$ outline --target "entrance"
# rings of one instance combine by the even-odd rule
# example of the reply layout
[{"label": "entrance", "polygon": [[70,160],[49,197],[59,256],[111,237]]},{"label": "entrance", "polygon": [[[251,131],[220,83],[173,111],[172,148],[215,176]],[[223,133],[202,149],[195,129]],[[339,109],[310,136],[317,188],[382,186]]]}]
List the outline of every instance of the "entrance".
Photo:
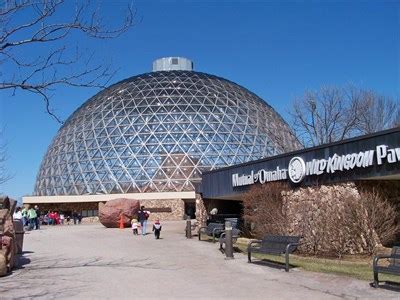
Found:
[{"label": "entrance", "polygon": [[195,214],[196,210],[196,206],[194,201],[185,201],[184,203],[185,207],[184,205],[185,216],[189,216],[191,219],[195,219],[196,218]]},{"label": "entrance", "polygon": [[219,223],[223,223],[227,219],[236,219],[242,225],[243,206],[241,201],[233,200],[226,200],[208,199],[204,199],[204,201],[208,215],[207,223],[213,222]]}]

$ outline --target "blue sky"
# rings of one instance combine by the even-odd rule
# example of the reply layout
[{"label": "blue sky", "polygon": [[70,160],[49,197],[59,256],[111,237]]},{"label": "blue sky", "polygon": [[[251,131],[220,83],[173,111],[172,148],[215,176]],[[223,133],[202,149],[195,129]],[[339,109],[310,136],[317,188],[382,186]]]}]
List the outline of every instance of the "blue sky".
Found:
[{"label": "blue sky", "polygon": [[[325,85],[342,85],[353,84],[395,97],[400,97],[400,5],[398,1],[232,1],[220,1],[216,3],[209,1],[135,1],[137,24],[128,32],[115,40],[99,41],[77,38],[81,49],[95,50],[97,59],[110,62],[119,70],[111,83],[151,70],[152,60],[165,56],[183,56],[194,60],[195,70],[213,74],[229,79],[251,90],[265,100],[288,120],[287,112],[294,98],[303,94],[306,89],[317,89]],[[12,179],[0,187],[0,191],[16,198],[32,193],[37,172],[46,150],[61,125],[45,114],[42,101],[39,97],[20,92],[13,96],[9,91],[0,93],[0,123],[5,129],[4,137],[8,146],[7,168],[14,174]],[[65,119],[86,100],[99,91],[95,89],[60,88],[54,91],[53,106],[58,114]],[[121,18],[120,12],[130,1],[103,1],[102,13],[111,25]],[[21,55],[36,56],[39,50],[24,48]],[[1,70],[13,73],[18,70]],[[68,14],[68,8],[61,13]]]}]

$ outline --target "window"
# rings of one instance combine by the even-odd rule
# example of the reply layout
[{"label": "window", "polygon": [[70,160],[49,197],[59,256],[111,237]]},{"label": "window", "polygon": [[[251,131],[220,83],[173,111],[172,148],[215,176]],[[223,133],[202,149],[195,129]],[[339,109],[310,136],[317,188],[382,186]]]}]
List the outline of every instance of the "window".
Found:
[{"label": "window", "polygon": [[172,58],[171,60],[171,64],[176,65],[178,65],[178,58]]},{"label": "window", "polygon": [[83,218],[84,217],[89,217],[98,216],[98,210],[82,210],[81,214]]}]

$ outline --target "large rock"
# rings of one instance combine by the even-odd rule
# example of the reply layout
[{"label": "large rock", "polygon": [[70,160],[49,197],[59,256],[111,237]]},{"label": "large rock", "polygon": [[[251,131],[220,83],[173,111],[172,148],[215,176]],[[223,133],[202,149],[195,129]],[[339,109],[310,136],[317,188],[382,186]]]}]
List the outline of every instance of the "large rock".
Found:
[{"label": "large rock", "polygon": [[105,204],[100,202],[99,205],[99,221],[106,227],[111,228],[115,228],[119,227],[121,215],[122,215],[124,226],[129,228],[131,219],[136,216],[140,208],[140,202],[137,200],[120,198],[118,199],[114,199],[107,202]]}]

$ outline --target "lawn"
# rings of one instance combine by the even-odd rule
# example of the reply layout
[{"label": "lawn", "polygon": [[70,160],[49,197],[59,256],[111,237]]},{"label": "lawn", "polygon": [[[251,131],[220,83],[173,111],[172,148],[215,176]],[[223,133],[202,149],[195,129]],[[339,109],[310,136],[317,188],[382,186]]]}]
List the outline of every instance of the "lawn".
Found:
[{"label": "lawn", "polygon": [[[294,267],[298,267],[307,271],[329,273],[351,277],[371,282],[373,281],[372,264],[372,257],[360,256],[349,256],[342,259],[329,259],[311,256],[302,256],[294,254],[290,256],[290,264]],[[258,254],[254,254],[255,258],[279,262],[284,264],[284,256],[278,256]],[[235,245],[235,249],[247,255],[247,241],[239,241]],[[400,277],[381,274],[379,276],[380,281],[391,281],[400,283]]]}]

